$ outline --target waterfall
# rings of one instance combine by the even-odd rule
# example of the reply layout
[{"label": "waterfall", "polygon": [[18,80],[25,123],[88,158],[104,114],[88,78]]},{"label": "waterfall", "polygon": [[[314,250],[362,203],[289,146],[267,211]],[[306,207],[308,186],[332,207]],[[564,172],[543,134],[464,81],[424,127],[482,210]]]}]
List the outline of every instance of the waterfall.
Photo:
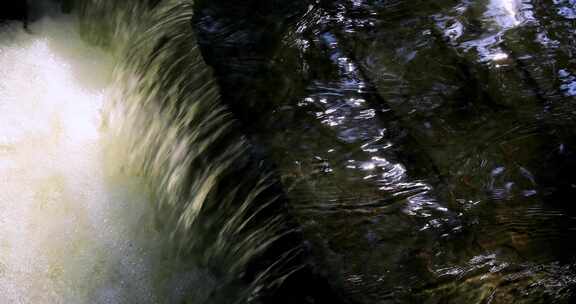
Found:
[{"label": "waterfall", "polygon": [[[107,49],[116,59],[111,101],[107,110],[106,126],[115,132],[114,138],[122,142],[115,154],[124,155],[127,167],[136,174],[145,178],[155,198],[154,208],[159,229],[167,234],[168,245],[178,257],[208,271],[218,283],[218,292],[210,296],[209,302],[230,302],[233,297],[238,302],[257,298],[259,293],[281,282],[300,267],[289,262],[300,250],[296,245],[266,256],[278,240],[293,233],[281,212],[277,194],[270,190],[275,182],[259,161],[250,155],[250,145],[239,130],[239,126],[219,100],[219,93],[211,72],[202,59],[192,27],[194,1],[167,1],[136,2],[86,1],[79,6],[81,33],[90,41]],[[257,260],[257,266],[250,267]]]},{"label": "waterfall", "polygon": [[292,237],[293,232],[281,211],[283,207],[274,188],[275,180],[259,159],[250,154],[251,146],[239,130],[239,126],[219,100],[219,94],[210,70],[200,55],[192,28],[193,1],[86,1],[75,3],[75,17],[64,17],[52,11],[52,17],[32,24],[29,34],[13,26],[4,29],[0,49],[3,82],[0,88],[0,117],[4,122],[0,128],[0,174],[2,190],[0,217],[7,229],[1,232],[3,250],[0,259],[0,302],[7,303],[229,303],[255,302],[301,267],[292,260],[302,251],[294,241],[278,247],[278,241]]},{"label": "waterfall", "polygon": [[[105,153],[103,135],[100,131],[101,115],[112,66],[111,59],[102,52],[87,46],[71,27],[73,21],[64,19],[56,21],[47,19],[34,24],[31,28],[34,34],[28,34],[15,25],[5,29],[0,36],[1,83],[0,88],[0,201],[1,242],[0,261],[0,303],[127,303],[134,301],[145,303],[157,303],[154,289],[155,271],[170,265],[161,265],[159,257],[161,252],[151,240],[159,238],[150,223],[149,195],[141,179],[114,171],[104,166]],[[118,166],[118,159],[108,158],[110,166]]]},{"label": "waterfall", "polygon": [[327,1],[127,0],[23,0],[15,7],[0,3],[0,224],[0,303],[192,303],[196,304],[381,303],[574,303],[576,247],[571,241],[576,225],[575,209],[570,199],[576,195],[573,83],[574,37],[571,1],[466,0],[433,2],[338,0]]}]

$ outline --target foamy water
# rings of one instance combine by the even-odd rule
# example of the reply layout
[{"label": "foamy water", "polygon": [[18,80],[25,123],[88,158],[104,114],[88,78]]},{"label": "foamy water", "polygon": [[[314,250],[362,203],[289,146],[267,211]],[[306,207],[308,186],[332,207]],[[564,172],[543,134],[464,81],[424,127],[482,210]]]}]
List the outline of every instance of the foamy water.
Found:
[{"label": "foamy water", "polygon": [[154,264],[160,251],[154,248],[154,234],[151,228],[148,196],[143,185],[136,177],[124,176],[113,169],[122,165],[109,158],[105,158],[103,133],[100,129],[102,108],[112,64],[103,52],[87,47],[74,31],[71,22],[45,20],[31,27],[33,34],[25,33],[18,25],[0,32],[0,303],[158,303],[155,293]]}]

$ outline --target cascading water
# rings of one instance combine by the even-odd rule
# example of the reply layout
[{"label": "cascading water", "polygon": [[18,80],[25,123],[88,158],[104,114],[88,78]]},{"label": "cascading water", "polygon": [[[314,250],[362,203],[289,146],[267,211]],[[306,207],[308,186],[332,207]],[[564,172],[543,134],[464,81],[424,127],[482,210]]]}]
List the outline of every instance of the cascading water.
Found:
[{"label": "cascading water", "polygon": [[[0,44],[0,221],[4,224],[0,234],[0,302],[13,303],[364,303],[573,303],[576,298],[576,247],[570,241],[576,226],[572,199],[576,194],[574,117],[574,1],[509,0],[371,1],[358,0],[302,1],[253,0],[233,2],[225,0],[34,0],[39,3],[26,12],[22,5],[13,12],[0,11],[0,21],[18,19],[38,20],[43,12],[53,17],[27,25],[3,27]],[[58,11],[73,12],[73,17],[63,17]]]},{"label": "cascading water", "polygon": [[[29,33],[14,27],[4,30],[0,52],[2,68],[1,107],[0,150],[2,189],[0,218],[7,229],[2,229],[2,254],[0,258],[0,302],[8,303],[208,303],[253,301],[300,267],[287,264],[300,250],[291,244],[288,249],[274,248],[275,241],[291,234],[282,216],[275,212],[276,197],[268,191],[272,183],[268,174],[261,174],[261,165],[244,154],[249,147],[218,100],[218,95],[209,71],[202,63],[191,28],[192,2],[164,1],[152,7],[136,1],[116,2],[85,1],[78,5],[79,21],[61,17],[32,25]],[[86,45],[77,33],[78,23],[84,39],[104,48],[108,53]],[[266,257],[268,249],[281,252]],[[102,21],[100,14],[113,15]]]},{"label": "cascading water", "polygon": [[[148,192],[139,178],[130,177],[104,165],[103,135],[100,131],[101,113],[112,67],[111,60],[102,52],[86,46],[72,28],[70,21],[45,20],[32,25],[30,34],[15,26],[3,31],[0,38],[0,63],[1,68],[0,103],[0,172],[1,187],[0,204],[1,238],[0,265],[0,303],[126,303],[136,301],[142,303],[157,303],[154,288],[154,260],[159,252],[150,241],[156,237],[149,220],[150,213]],[[118,159],[108,158],[108,166],[118,166]]]},{"label": "cascading water", "polygon": [[[214,280],[216,285],[206,301],[211,303],[253,300],[285,280],[287,276],[301,268],[294,260],[300,250],[297,245],[276,246],[277,240],[291,236],[293,231],[289,227],[277,201],[277,195],[270,190],[274,183],[265,166],[248,151],[252,148],[238,129],[238,125],[219,100],[219,94],[211,73],[204,63],[197,46],[191,23],[193,15],[193,1],[166,1],[152,3],[88,1],[80,5],[81,29],[85,37],[111,51],[116,58],[115,84],[106,123],[126,149],[115,153],[123,156],[132,172],[145,177],[155,196],[155,216],[162,231],[167,233],[168,245],[176,255],[194,268],[205,269],[209,274],[207,280]],[[108,22],[102,24],[103,16],[109,16]],[[204,301],[197,298],[193,297],[194,302]]]}]

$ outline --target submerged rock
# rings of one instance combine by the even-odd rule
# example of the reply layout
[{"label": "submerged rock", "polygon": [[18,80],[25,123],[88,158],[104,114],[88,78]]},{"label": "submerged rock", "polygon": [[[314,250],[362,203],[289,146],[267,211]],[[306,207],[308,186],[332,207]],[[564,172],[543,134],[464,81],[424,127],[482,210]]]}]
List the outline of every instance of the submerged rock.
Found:
[{"label": "submerged rock", "polygon": [[[453,303],[490,301],[494,303],[541,303],[542,299],[568,304],[573,292],[554,294],[544,282],[557,276],[538,266],[556,262],[569,270],[575,258],[570,242],[576,223],[568,200],[573,196],[574,173],[571,92],[573,58],[570,50],[572,28],[563,9],[544,8],[552,5],[538,1],[493,0],[473,2],[448,0],[439,2],[377,1],[302,1],[276,6],[274,10],[231,9],[224,3],[205,3],[196,23],[205,59],[214,67],[226,101],[243,124],[249,137],[277,167],[289,200],[290,212],[297,218],[312,249],[316,264],[349,301],[361,303]],[[560,281],[567,290],[571,290],[571,270],[564,271]],[[508,280],[526,272],[526,279]]]},{"label": "submerged rock", "polygon": [[[190,24],[194,14],[193,1],[106,2],[86,0],[79,6],[81,28],[84,38],[105,48],[117,58],[112,99],[107,112],[108,126],[127,147],[111,152],[126,158],[126,166],[145,178],[156,198],[155,208],[158,230],[166,234],[166,255],[179,261],[196,279],[180,291],[182,296],[168,301],[199,303],[293,303],[339,302],[327,284],[306,261],[307,249],[298,230],[285,209],[283,194],[273,169],[254,145],[247,140],[239,123],[222,103],[211,69],[206,66],[197,47],[196,36]],[[194,282],[210,282],[201,290]]]},{"label": "submerged rock", "polygon": [[[456,0],[428,1],[257,1],[148,1],[108,2],[84,0],[89,6],[80,5],[83,36],[120,57],[117,76],[117,104],[125,119],[118,120],[130,149],[127,162],[149,179],[157,197],[158,228],[167,232],[167,241],[182,258],[199,269],[197,282],[207,277],[211,288],[187,299],[209,302],[332,303],[569,303],[574,300],[574,209],[570,200],[576,193],[574,121],[574,28],[571,1]],[[260,279],[271,273],[273,278],[262,285]],[[285,261],[295,247],[299,253]]]}]

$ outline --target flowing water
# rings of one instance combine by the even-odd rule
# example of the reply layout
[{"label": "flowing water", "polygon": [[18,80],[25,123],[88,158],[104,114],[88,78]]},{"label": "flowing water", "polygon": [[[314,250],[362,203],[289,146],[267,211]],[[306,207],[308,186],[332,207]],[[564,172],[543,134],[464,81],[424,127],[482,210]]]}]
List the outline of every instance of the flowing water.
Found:
[{"label": "flowing water", "polygon": [[152,0],[148,1],[62,0],[78,19],[44,20],[31,26],[30,34],[16,27],[5,28],[0,36],[0,220],[5,228],[0,231],[0,302],[15,303],[450,303],[573,303],[576,298],[576,246],[572,241],[576,227],[576,209],[571,202],[576,195],[575,74],[574,35],[576,4],[573,0],[504,0],[376,1],[364,0],[302,1]]},{"label": "flowing water", "polygon": [[276,245],[280,239],[293,238],[293,234],[277,204],[278,194],[270,190],[274,183],[268,170],[247,152],[251,148],[241,134],[233,127],[236,123],[218,100],[219,96],[209,70],[205,67],[198,51],[191,26],[192,2],[164,1],[151,11],[152,3],[86,1],[78,6],[78,15],[64,18],[44,0],[41,7],[54,17],[28,25],[26,32],[20,24],[3,28],[0,52],[2,68],[1,112],[2,192],[2,244],[0,301],[10,303],[152,303],[221,303],[240,302],[263,295],[302,267],[297,261],[301,250],[295,240]]},{"label": "flowing water", "polygon": [[251,0],[252,7],[216,1],[205,1],[196,23],[207,62],[216,69],[225,97],[253,140],[264,146],[280,172],[292,209],[334,286],[355,303],[571,303],[574,298],[574,247],[571,240],[576,226],[574,214],[574,94],[574,1],[503,0],[387,1],[353,0],[276,2],[274,6]]},{"label": "flowing water", "polygon": [[159,270],[160,251],[155,239],[159,236],[152,230],[150,194],[140,178],[119,172],[120,159],[105,152],[106,134],[102,130],[102,109],[113,66],[109,57],[101,51],[87,46],[80,38],[71,20],[61,18],[57,21],[47,19],[33,24],[28,34],[17,24],[4,29],[0,35],[0,177],[1,184],[0,205],[0,303],[158,303]]}]

